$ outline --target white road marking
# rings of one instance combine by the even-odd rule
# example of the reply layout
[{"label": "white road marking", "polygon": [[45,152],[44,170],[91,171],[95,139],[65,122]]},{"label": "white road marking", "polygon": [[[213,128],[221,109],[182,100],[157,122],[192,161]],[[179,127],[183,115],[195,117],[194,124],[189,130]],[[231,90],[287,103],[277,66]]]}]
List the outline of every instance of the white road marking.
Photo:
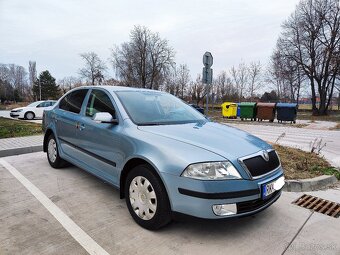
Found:
[{"label": "white road marking", "polygon": [[41,191],[25,177],[14,167],[3,159],[0,159],[0,164],[6,168],[33,196],[44,206],[69,233],[89,254],[94,255],[110,255],[73,221],[58,207]]}]

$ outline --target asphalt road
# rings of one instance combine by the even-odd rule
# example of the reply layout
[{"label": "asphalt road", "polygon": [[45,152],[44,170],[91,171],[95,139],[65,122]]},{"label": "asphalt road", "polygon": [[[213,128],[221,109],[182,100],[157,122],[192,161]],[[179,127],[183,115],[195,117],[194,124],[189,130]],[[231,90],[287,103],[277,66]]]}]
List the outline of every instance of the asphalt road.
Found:
[{"label": "asphalt road", "polygon": [[[303,194],[284,192],[279,200],[266,210],[254,216],[224,221],[188,220],[177,221],[158,231],[147,231],[136,225],[129,214],[124,200],[119,200],[119,192],[104,182],[76,167],[69,167],[57,170],[50,167],[43,152],[34,153],[3,158],[0,159],[0,255],[11,254],[158,254],[259,254],[340,254],[340,220],[301,208],[290,203]],[[324,191],[310,193],[340,203],[340,187]]]},{"label": "asphalt road", "polygon": [[331,164],[337,167],[340,167],[340,131],[335,131],[324,129],[322,129],[322,122],[321,127],[315,126],[311,128],[298,128],[285,125],[278,126],[266,125],[259,125],[232,123],[226,123],[229,125],[241,129],[261,138],[262,139],[269,142],[277,142],[282,145],[285,145],[302,149],[307,151],[311,151],[311,145],[316,141],[316,146],[320,140],[320,143],[323,147],[320,152]]}]

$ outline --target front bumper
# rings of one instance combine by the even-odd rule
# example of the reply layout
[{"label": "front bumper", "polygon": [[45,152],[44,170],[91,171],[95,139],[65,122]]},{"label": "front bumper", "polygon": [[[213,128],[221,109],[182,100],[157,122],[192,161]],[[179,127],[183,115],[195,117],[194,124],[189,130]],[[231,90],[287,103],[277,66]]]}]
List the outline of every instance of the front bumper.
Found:
[{"label": "front bumper", "polygon": [[[172,209],[175,212],[200,218],[211,219],[217,219],[250,215],[258,212],[266,208],[275,202],[281,196],[281,190],[275,192],[266,198],[262,198],[261,191],[262,185],[268,183],[277,179],[283,175],[283,171],[281,167],[274,172],[262,178],[253,180],[237,180],[215,181],[202,181],[176,176],[169,174],[162,173],[162,177],[165,181]],[[237,213],[232,215],[218,216],[214,213],[212,207],[218,204],[236,204],[237,209]]]},{"label": "front bumper", "polygon": [[15,118],[19,116],[19,113],[17,112],[10,112],[10,116],[14,118]]},{"label": "front bumper", "polygon": [[10,112],[10,116],[13,118],[24,118],[24,116],[23,112]]}]

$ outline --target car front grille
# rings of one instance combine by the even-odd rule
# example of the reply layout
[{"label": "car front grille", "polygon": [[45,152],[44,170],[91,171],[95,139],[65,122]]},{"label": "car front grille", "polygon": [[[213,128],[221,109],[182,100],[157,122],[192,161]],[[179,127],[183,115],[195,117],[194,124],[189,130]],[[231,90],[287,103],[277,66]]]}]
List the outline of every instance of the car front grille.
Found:
[{"label": "car front grille", "polygon": [[280,166],[280,162],[278,157],[275,151],[273,150],[268,152],[268,154],[269,158],[267,162],[261,155],[258,155],[241,160],[251,175],[256,178],[257,177],[261,176],[274,170]]},{"label": "car front grille", "polygon": [[274,200],[278,198],[281,191],[277,191],[272,194],[266,199],[258,199],[249,201],[241,202],[237,203],[237,214],[245,213],[249,212],[254,211],[264,206]]}]

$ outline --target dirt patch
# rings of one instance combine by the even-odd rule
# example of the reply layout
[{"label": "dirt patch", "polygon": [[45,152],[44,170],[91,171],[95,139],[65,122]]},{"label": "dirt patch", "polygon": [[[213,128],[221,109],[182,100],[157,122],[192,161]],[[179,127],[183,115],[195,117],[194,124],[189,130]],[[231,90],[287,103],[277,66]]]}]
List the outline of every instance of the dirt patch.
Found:
[{"label": "dirt patch", "polygon": [[333,127],[328,130],[340,130],[340,123],[337,123],[336,126]]},{"label": "dirt patch", "polygon": [[30,103],[28,102],[17,102],[19,103],[7,104],[0,104],[0,110],[12,110],[12,109],[26,106]]},{"label": "dirt patch", "polygon": [[306,152],[299,149],[274,144],[273,146],[279,155],[283,169],[284,169],[284,174],[286,179],[301,179],[312,178],[323,175],[335,175],[340,180],[340,172],[329,164],[324,158],[314,153]]}]

